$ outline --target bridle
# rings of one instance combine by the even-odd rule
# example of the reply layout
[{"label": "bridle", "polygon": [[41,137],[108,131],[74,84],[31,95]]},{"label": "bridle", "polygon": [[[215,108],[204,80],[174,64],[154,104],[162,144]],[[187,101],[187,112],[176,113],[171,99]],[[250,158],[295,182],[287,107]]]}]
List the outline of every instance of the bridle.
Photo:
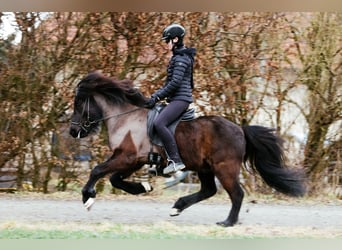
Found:
[{"label": "bridle", "polygon": [[74,125],[78,126],[83,130],[86,132],[87,132],[91,125],[97,123],[97,121],[90,121],[90,109],[89,104],[90,106],[89,102],[90,103],[89,96],[84,104],[82,111],[82,113],[81,117],[83,117],[86,107],[87,105],[87,120],[86,120],[82,122],[71,121],[71,124]]},{"label": "bridle", "polygon": [[74,125],[78,126],[84,131],[87,133],[89,133],[89,129],[91,126],[91,125],[113,118],[122,116],[136,111],[142,108],[138,107],[131,110],[117,114],[112,115],[91,121],[90,118],[90,100],[89,96],[84,104],[81,117],[83,117],[84,113],[87,112],[87,120],[81,122],[71,121],[71,124]]}]

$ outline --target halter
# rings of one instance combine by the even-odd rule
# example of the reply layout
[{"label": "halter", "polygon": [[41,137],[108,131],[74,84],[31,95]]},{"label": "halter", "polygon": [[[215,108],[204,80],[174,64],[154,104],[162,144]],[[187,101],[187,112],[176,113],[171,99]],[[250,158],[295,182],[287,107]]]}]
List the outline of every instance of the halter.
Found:
[{"label": "halter", "polygon": [[89,128],[92,127],[90,126],[97,123],[103,121],[113,118],[128,114],[136,111],[142,108],[139,107],[119,114],[112,115],[105,117],[92,121],[90,119],[90,104],[89,96],[84,104],[82,111],[82,116],[81,114],[82,118],[86,108],[87,106],[87,120],[86,120],[82,122],[71,121],[71,124],[74,125],[78,126],[84,131],[87,133],[89,132]]}]

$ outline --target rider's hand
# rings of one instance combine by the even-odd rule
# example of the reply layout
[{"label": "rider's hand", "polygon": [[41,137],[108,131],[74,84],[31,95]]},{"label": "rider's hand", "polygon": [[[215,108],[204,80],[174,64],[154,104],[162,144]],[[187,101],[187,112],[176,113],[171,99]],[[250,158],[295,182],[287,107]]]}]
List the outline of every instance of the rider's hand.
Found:
[{"label": "rider's hand", "polygon": [[154,95],[152,95],[151,98],[146,101],[144,107],[149,109],[153,108],[158,100],[158,97]]}]

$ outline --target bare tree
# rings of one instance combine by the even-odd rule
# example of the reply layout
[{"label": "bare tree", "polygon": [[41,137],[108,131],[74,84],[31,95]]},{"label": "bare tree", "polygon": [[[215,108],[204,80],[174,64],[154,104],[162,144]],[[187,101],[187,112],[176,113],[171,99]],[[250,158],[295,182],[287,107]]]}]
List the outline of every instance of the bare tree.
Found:
[{"label": "bare tree", "polygon": [[[317,184],[322,178],[322,171],[329,166],[331,162],[335,160],[331,158],[329,152],[335,149],[334,139],[341,137],[341,122],[341,109],[342,105],[341,92],[342,94],[341,75],[342,58],[341,55],[342,47],[341,40],[342,34],[340,29],[342,22],[342,16],[337,13],[317,13],[312,18],[306,30],[292,26],[293,37],[296,43],[297,54],[302,69],[299,73],[297,81],[306,86],[308,93],[308,101],[306,107],[300,106],[302,112],[306,119],[309,128],[305,149],[305,156],[304,165],[313,183],[317,183],[311,187],[320,188]],[[328,132],[332,128],[332,137],[328,138]]]},{"label": "bare tree", "polygon": [[[316,13],[314,18],[307,14],[312,23],[297,21],[302,19],[294,14],[282,13],[132,13],[125,12],[99,13],[58,12],[43,17],[40,13],[21,12],[14,15],[23,39],[17,44],[13,44],[10,39],[0,41],[0,96],[0,115],[5,118],[0,121],[0,148],[3,153],[0,157],[0,167],[16,157],[19,163],[18,174],[18,187],[25,177],[31,179],[35,188],[47,192],[52,170],[56,165],[61,166],[63,178],[59,188],[65,190],[70,179],[75,178],[73,170],[75,166],[74,162],[61,161],[60,154],[72,159],[72,153],[56,143],[64,144],[57,140],[52,140],[52,135],[62,135],[61,127],[66,127],[77,80],[90,71],[98,69],[116,78],[129,78],[135,81],[144,94],[148,95],[164,84],[169,54],[161,40],[161,34],[164,27],[173,22],[181,23],[187,30],[185,44],[197,49],[194,77],[195,81],[195,103],[200,114],[211,114],[222,115],[241,125],[249,124],[261,110],[266,114],[280,133],[286,134],[286,128],[282,127],[284,123],[284,106],[290,104],[298,108],[305,117],[309,128],[305,152],[305,165],[314,181],[318,179],[331,161],[339,155],[338,147],[340,141],[329,137],[332,133],[337,137],[340,132],[330,133],[339,126],[341,118],[341,42],[341,15],[332,13]],[[303,103],[291,97],[291,93],[297,86],[306,86],[310,97]],[[95,140],[102,143],[93,145],[92,154],[100,158],[106,155],[104,148],[105,138],[102,134]],[[23,167],[29,160],[33,166],[29,171]],[[296,22],[288,22],[294,15]],[[268,99],[273,105],[266,105]]]}]

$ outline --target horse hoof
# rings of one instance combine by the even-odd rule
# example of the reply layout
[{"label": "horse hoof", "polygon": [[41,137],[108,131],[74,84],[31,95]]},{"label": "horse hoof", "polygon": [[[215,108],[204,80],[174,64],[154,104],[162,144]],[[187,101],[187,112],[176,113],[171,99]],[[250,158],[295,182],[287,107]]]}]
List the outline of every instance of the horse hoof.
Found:
[{"label": "horse hoof", "polygon": [[90,198],[84,203],[84,207],[85,207],[87,211],[91,211],[90,210],[92,206],[95,202],[95,199],[94,198]]},{"label": "horse hoof", "polygon": [[141,184],[144,188],[146,192],[147,193],[152,191],[153,189],[151,185],[147,182],[141,182]]},{"label": "horse hoof", "polygon": [[217,222],[216,224],[223,227],[231,227],[235,224],[225,221],[221,221],[223,222]]},{"label": "horse hoof", "polygon": [[169,214],[171,216],[176,216],[180,215],[181,211],[180,210],[176,208],[172,208]]}]

